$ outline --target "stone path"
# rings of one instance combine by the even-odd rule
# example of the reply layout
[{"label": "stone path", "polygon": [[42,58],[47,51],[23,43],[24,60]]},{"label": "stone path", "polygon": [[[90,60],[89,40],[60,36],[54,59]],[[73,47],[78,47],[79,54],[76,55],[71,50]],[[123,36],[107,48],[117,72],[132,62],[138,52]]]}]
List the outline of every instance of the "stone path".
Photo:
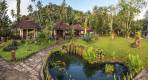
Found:
[{"label": "stone path", "polygon": [[134,80],[148,80],[148,68],[147,68],[143,70],[142,71],[142,72],[137,75]]},{"label": "stone path", "polygon": [[44,58],[46,58],[44,57],[48,55],[48,53],[52,48],[59,47],[63,44],[60,43],[58,44],[56,44],[56,45],[43,50],[35,54],[29,58],[23,61],[15,62],[8,63],[4,61],[4,60],[0,58],[0,80],[40,80],[40,75],[39,75],[43,61]]}]

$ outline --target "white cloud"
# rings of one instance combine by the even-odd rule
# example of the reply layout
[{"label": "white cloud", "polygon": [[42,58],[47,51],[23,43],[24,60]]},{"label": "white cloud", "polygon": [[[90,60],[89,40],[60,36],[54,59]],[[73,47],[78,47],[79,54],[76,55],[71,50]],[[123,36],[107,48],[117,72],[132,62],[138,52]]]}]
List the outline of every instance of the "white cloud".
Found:
[{"label": "white cloud", "polygon": [[[20,10],[21,10],[20,14],[23,15],[27,15],[28,13],[27,6],[28,8],[28,5],[32,2],[29,0],[21,0]],[[11,11],[12,9],[15,10],[15,14],[16,12],[16,0],[6,0],[8,4],[8,12],[7,13],[12,20],[14,20],[11,15]]]}]

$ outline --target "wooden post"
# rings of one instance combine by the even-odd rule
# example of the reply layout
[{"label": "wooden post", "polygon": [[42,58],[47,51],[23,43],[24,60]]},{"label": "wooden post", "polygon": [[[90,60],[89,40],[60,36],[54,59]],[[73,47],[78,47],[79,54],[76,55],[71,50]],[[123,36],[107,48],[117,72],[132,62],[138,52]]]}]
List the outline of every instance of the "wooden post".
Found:
[{"label": "wooden post", "polygon": [[37,35],[36,30],[35,28],[34,30],[34,39],[35,39]]},{"label": "wooden post", "polygon": [[20,36],[22,39],[21,30],[21,29],[19,29]]},{"label": "wooden post", "polygon": [[16,51],[13,49],[11,52],[11,57],[13,61],[16,61]]}]

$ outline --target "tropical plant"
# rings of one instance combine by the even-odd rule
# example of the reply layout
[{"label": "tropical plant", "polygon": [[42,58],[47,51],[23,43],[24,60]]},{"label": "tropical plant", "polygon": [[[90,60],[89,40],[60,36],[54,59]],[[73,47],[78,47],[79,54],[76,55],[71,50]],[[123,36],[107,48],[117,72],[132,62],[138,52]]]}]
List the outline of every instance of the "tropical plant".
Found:
[{"label": "tropical plant", "polygon": [[11,43],[2,49],[5,51],[7,51],[16,50],[18,47],[18,42],[16,41],[11,41]]},{"label": "tropical plant", "polygon": [[48,40],[48,39],[47,35],[43,32],[39,32],[36,40],[37,40],[38,43],[45,42],[49,41]]},{"label": "tropical plant", "polygon": [[135,74],[139,73],[144,67],[143,62],[140,58],[141,57],[137,54],[138,55],[133,54],[135,55],[129,54],[128,60],[127,63],[128,68],[129,68],[131,79],[133,78]]},{"label": "tropical plant", "polygon": [[96,61],[96,53],[93,47],[88,47],[84,55],[84,59],[88,60],[89,63],[92,63]]},{"label": "tropical plant", "polygon": [[84,35],[82,39],[87,42],[91,41],[93,37],[92,38],[92,34],[88,33],[84,34]]}]

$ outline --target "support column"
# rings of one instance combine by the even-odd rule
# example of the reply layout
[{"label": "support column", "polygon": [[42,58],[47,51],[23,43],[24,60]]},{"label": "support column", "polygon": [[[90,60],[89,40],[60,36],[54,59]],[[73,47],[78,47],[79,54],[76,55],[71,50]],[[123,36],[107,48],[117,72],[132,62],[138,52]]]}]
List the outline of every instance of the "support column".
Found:
[{"label": "support column", "polygon": [[21,30],[22,29],[19,29],[19,33],[20,37],[22,37]]},{"label": "support column", "polygon": [[26,29],[26,39],[28,39],[29,38],[28,33],[28,29]]},{"label": "support column", "polygon": [[20,36],[23,40],[23,29],[19,29],[20,33]]},{"label": "support column", "polygon": [[34,39],[36,38],[37,32],[36,34],[36,29],[34,29]]}]

